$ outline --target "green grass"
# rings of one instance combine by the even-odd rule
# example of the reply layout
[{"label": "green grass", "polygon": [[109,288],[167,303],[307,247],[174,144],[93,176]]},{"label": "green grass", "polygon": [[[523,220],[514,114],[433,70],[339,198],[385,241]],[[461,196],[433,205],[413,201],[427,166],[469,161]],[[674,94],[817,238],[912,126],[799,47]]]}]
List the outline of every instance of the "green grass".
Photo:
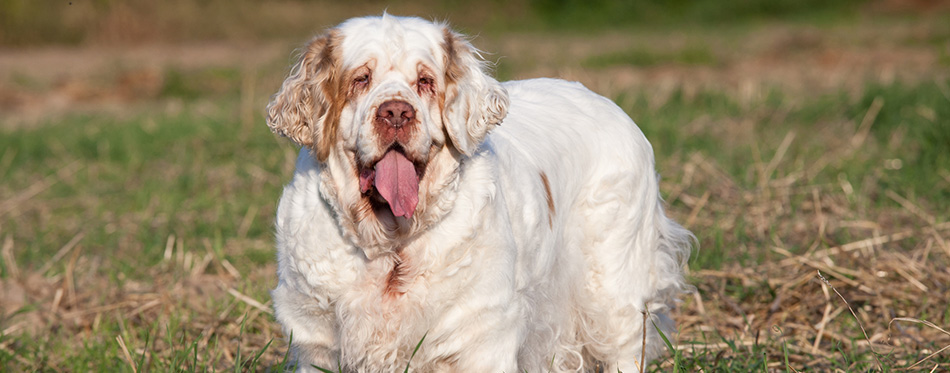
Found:
[{"label": "green grass", "polygon": [[[791,109],[780,126],[763,123],[751,135],[766,145],[776,146],[789,131],[802,134],[795,139],[797,143],[785,157],[790,161],[813,162],[823,155],[848,146],[850,138],[821,138],[836,135],[843,131],[855,133],[876,98],[883,101],[878,115],[868,119],[872,139],[868,140],[839,164],[823,169],[813,180],[818,183],[832,183],[842,174],[851,179],[859,179],[868,169],[881,168],[890,160],[899,159],[899,169],[884,172],[872,188],[894,188],[902,193],[910,193],[932,204],[938,210],[950,208],[950,189],[931,187],[937,185],[947,185],[946,170],[950,169],[950,159],[947,152],[950,147],[950,90],[941,87],[950,85],[950,80],[939,79],[910,86],[900,83],[886,85],[872,84],[854,98],[844,93],[825,94],[795,105],[780,93],[773,93],[753,109],[743,110],[739,102],[722,93],[704,91],[687,98],[681,90],[674,92],[662,107],[652,109],[644,94],[635,99],[621,96],[620,101],[637,121],[646,135],[653,142],[658,158],[680,158],[697,151],[713,158],[738,182],[752,188],[757,180],[749,177],[747,165],[741,160],[754,158],[752,143],[729,147],[730,135],[738,133],[724,133],[714,125],[704,126],[692,136],[682,136],[683,124],[702,118],[714,123],[732,119],[773,117],[778,112]],[[767,149],[763,149],[762,157],[771,157]]]},{"label": "green grass", "polygon": [[[85,232],[87,245],[91,243],[104,254],[117,258],[115,265],[131,264],[122,271],[138,277],[137,265],[151,266],[160,261],[168,234],[221,241],[221,237],[265,237],[270,231],[268,225],[282,181],[280,175],[286,155],[264,125],[242,127],[238,118],[228,112],[234,101],[212,102],[203,108],[187,107],[182,113],[141,116],[124,120],[95,116],[69,118],[34,129],[3,133],[0,145],[11,158],[9,167],[1,172],[9,190],[21,190],[64,169],[72,172],[67,178],[50,186],[43,196],[52,205],[50,211],[29,210],[5,225],[7,232],[16,232],[14,239],[27,245],[22,260],[29,265],[48,260],[50,248],[57,248],[79,231]],[[239,232],[242,217],[253,209],[252,224],[243,232]],[[53,226],[44,223],[51,215],[60,223]],[[222,199],[235,202],[221,204]]]},{"label": "green grass", "polygon": [[[868,88],[856,104],[847,108],[848,115],[856,118],[864,113],[858,108],[870,107],[875,99],[879,99],[883,104],[877,119],[871,127],[871,131],[878,141],[887,145],[888,150],[884,157],[890,159],[898,159],[901,163],[900,172],[887,173],[881,180],[885,187],[892,187],[902,192],[913,193],[937,202],[950,200],[950,188],[932,188],[933,185],[940,185],[946,174],[941,175],[941,171],[950,170],[950,90],[950,81],[937,79],[932,82],[910,87],[899,83],[887,86],[877,85]],[[945,210],[950,206],[939,204],[937,208]],[[906,181],[915,180],[911,184]]]},{"label": "green grass", "polygon": [[219,67],[215,68],[206,68],[192,71],[177,69],[169,69],[164,75],[164,80],[158,96],[165,98],[179,98],[185,100],[192,101],[202,97],[226,95],[230,93],[236,92],[240,89],[241,73],[239,69],[231,67]]}]

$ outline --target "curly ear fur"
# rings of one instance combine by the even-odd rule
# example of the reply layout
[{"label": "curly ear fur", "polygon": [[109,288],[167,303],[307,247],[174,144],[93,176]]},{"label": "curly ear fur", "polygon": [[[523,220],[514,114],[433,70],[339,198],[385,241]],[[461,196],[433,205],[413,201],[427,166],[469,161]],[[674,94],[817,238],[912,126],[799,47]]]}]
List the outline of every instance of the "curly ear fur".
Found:
[{"label": "curly ear fur", "polygon": [[295,66],[267,107],[267,124],[274,133],[287,137],[299,145],[311,148],[319,161],[324,163],[336,139],[339,122],[339,114],[345,98],[339,87],[340,68],[337,53],[337,34],[332,31],[325,35],[317,37],[309,42]]},{"label": "curly ear fur", "polygon": [[485,62],[481,60],[477,50],[461,36],[446,28],[444,32],[444,49],[446,61],[446,82],[445,105],[442,118],[447,133],[456,148],[465,155],[470,155],[477,149],[489,132],[506,117],[509,101],[508,93],[496,80],[485,73]]}]

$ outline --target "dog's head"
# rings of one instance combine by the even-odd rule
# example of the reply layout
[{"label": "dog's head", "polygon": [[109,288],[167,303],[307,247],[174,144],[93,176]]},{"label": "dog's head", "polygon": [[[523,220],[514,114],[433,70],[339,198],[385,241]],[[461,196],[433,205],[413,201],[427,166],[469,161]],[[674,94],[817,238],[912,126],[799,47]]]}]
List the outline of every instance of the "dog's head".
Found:
[{"label": "dog's head", "polygon": [[508,95],[500,84],[485,73],[485,63],[469,42],[445,26],[420,19],[384,16],[351,19],[308,43],[291,73],[267,107],[267,124],[275,132],[309,149],[321,167],[324,187],[321,191],[334,208],[348,237],[367,251],[367,255],[396,249],[414,233],[446,213],[441,194],[448,193],[461,161],[476,151],[490,130],[502,121],[507,112]]}]

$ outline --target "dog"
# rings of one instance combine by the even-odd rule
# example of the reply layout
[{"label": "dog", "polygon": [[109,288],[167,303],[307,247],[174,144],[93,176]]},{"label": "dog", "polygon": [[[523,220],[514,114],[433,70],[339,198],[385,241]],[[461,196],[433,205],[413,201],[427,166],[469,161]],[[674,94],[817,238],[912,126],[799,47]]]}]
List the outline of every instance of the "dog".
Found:
[{"label": "dog", "polygon": [[665,349],[658,330],[668,335],[675,330],[669,313],[679,295],[690,288],[682,276],[693,240],[691,233],[665,215],[651,146],[637,126],[616,104],[576,83],[553,79],[537,79],[500,83],[486,73],[488,65],[467,39],[444,24],[387,15],[349,19],[306,44],[292,70],[267,107],[267,126],[301,146],[295,172],[280,200],[275,223],[279,281],[272,294],[276,318],[291,341],[290,349],[300,371],[323,369],[364,372],[419,371],[502,372],[581,371],[636,372]]}]

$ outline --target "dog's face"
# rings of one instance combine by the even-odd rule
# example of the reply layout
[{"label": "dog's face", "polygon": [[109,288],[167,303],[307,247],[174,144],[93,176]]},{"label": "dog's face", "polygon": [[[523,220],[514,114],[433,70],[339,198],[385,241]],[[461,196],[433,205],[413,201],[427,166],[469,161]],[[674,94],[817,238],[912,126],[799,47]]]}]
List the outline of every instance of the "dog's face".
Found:
[{"label": "dog's face", "polygon": [[467,41],[444,26],[419,19],[384,15],[350,20],[308,43],[292,72],[268,106],[267,122],[272,130],[311,150],[320,165],[324,196],[335,210],[346,235],[371,256],[396,249],[416,232],[442,217],[449,208],[444,204],[461,162],[478,148],[491,128],[500,123],[507,113],[508,97],[504,89],[485,73],[477,52]]}]

